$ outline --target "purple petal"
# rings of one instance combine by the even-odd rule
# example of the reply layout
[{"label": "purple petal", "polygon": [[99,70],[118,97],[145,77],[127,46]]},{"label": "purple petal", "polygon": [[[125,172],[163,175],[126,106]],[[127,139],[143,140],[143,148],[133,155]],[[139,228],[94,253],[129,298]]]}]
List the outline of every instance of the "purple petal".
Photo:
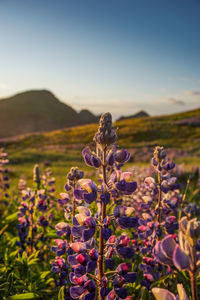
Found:
[{"label": "purple petal", "polygon": [[115,158],[116,161],[120,163],[124,163],[127,162],[130,158],[130,154],[127,150],[123,149],[119,151],[117,151]]},{"label": "purple petal", "polygon": [[115,159],[113,153],[109,154],[106,158],[106,162],[107,160],[108,165],[113,166]]},{"label": "purple petal", "polygon": [[119,205],[118,205],[114,208],[113,213],[115,217],[116,218],[117,218],[121,217],[125,215],[125,206]]},{"label": "purple petal", "polygon": [[74,266],[78,264],[77,259],[76,261],[77,254],[73,254],[75,255],[69,255],[67,259],[68,263],[72,266]]},{"label": "purple petal", "polygon": [[127,289],[123,287],[119,287],[121,288],[114,288],[115,292],[119,298],[124,299],[127,297],[128,293],[127,294]]},{"label": "purple petal", "polygon": [[70,186],[66,183],[64,187],[64,189],[67,191],[69,191],[73,188]]},{"label": "purple petal", "polygon": [[84,295],[81,299],[82,300],[94,300],[95,298],[95,292],[91,293],[88,293]]},{"label": "purple petal", "polygon": [[83,232],[87,227],[85,226],[73,226],[71,230],[71,232],[73,236],[73,237],[80,238],[81,237]]},{"label": "purple petal", "polygon": [[86,268],[87,273],[91,273],[92,272],[96,269],[97,265],[97,261],[94,261],[92,260],[88,262]]},{"label": "purple petal", "polygon": [[87,229],[83,230],[82,235],[83,241],[85,242],[92,238],[94,236],[96,229],[97,228],[89,228],[91,229]]},{"label": "purple petal", "polygon": [[127,182],[126,185],[126,192],[131,193],[133,193],[137,188],[137,182]]},{"label": "purple petal", "polygon": [[74,197],[78,200],[82,200],[84,196],[85,191],[84,190],[79,188],[80,189],[75,189],[74,192]]},{"label": "purple petal", "polygon": [[130,259],[133,258],[134,254],[134,249],[129,247],[117,247],[117,250],[118,254],[124,258]]},{"label": "purple petal", "polygon": [[173,261],[175,266],[180,270],[184,270],[189,269],[190,265],[190,263],[189,258],[185,252],[181,250],[181,249],[178,244],[175,248],[173,255]]},{"label": "purple petal", "polygon": [[102,235],[103,239],[107,241],[112,234],[112,230],[109,228],[102,228]]},{"label": "purple petal", "polygon": [[74,287],[70,287],[70,296],[74,299],[79,299],[80,296],[84,293],[85,289],[83,286],[79,287],[80,286],[76,286]]},{"label": "purple petal", "polygon": [[72,220],[73,225],[76,226],[80,226],[80,225],[75,216],[74,216]]},{"label": "purple petal", "polygon": [[161,248],[161,242],[159,242],[161,241],[157,242],[153,250],[154,258],[155,256],[156,260],[162,264],[168,265],[172,265],[173,264],[172,259],[170,259],[167,257],[165,255]]},{"label": "purple petal", "polygon": [[116,183],[116,188],[120,191],[125,192],[126,190],[126,181],[124,180],[120,180],[120,181]]},{"label": "purple petal", "polygon": [[101,165],[101,161],[98,157],[92,156],[90,160],[91,160],[92,165],[96,168],[99,168]]},{"label": "purple petal", "polygon": [[96,289],[96,285],[94,281],[92,280],[88,280],[84,285],[85,288],[90,292],[94,292]]},{"label": "purple petal", "polygon": [[124,216],[120,218],[118,218],[118,220],[119,226],[123,229],[129,228],[133,228],[137,226],[138,220],[136,217],[128,217]]},{"label": "purple petal", "polygon": [[69,274],[69,279],[71,283],[76,284],[77,284],[75,280],[74,282],[74,279],[73,279],[75,275],[73,274],[75,273],[71,272]]},{"label": "purple petal", "polygon": [[91,192],[93,193],[85,193],[84,196],[84,201],[89,204],[90,204],[94,201],[95,201],[97,197],[97,193],[95,192]]},{"label": "purple petal", "polygon": [[176,242],[175,241],[172,237],[173,236],[169,236],[165,237],[161,242],[161,246],[160,244],[161,250],[164,254],[165,255],[170,259],[172,259],[173,253],[176,246]]},{"label": "purple petal", "polygon": [[115,266],[115,260],[111,258],[107,258],[109,259],[105,259],[105,264],[106,268],[109,268],[107,269],[113,270]]},{"label": "purple petal", "polygon": [[125,273],[124,277],[126,281],[130,283],[134,283],[137,279],[137,273],[135,272],[130,272],[126,274]]},{"label": "purple petal", "polygon": [[74,273],[76,277],[82,277],[85,273],[86,275],[86,267],[79,264],[79,265],[74,268]]},{"label": "purple petal", "polygon": [[110,199],[110,194],[108,193],[102,193],[102,195],[100,197],[101,201],[105,203],[107,205],[109,203]]}]

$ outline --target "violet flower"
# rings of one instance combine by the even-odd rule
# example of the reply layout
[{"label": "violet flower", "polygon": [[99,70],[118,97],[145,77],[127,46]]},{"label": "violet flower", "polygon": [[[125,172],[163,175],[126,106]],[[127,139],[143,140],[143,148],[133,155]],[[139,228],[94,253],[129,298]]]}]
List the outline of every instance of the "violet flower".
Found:
[{"label": "violet flower", "polygon": [[96,154],[92,152],[88,146],[87,147],[83,149],[82,153],[84,160],[86,164],[86,165],[91,166],[97,168],[99,168],[101,166],[101,162],[100,158],[98,158]]},{"label": "violet flower", "polygon": [[[94,300],[95,298],[96,286],[94,281],[92,280],[87,280],[87,282],[85,277],[82,283],[81,281],[81,284],[73,287],[70,287],[70,296],[73,298],[71,299],[89,300]],[[76,282],[75,279],[72,278],[73,281]]]},{"label": "violet flower", "polygon": [[88,179],[82,179],[78,181],[78,183],[80,186],[80,187],[74,190],[74,195],[76,199],[81,200],[83,199],[87,204],[91,204],[92,202],[96,200],[97,196],[97,187],[95,183],[92,180]]}]

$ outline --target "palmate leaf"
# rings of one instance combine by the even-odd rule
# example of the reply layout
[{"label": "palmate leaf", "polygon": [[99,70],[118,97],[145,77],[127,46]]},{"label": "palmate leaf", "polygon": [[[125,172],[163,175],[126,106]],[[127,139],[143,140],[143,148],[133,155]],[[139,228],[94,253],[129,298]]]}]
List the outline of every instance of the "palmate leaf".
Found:
[{"label": "palmate leaf", "polygon": [[37,299],[39,296],[37,294],[33,293],[26,293],[22,294],[18,294],[8,297],[8,300],[15,300],[19,299],[17,300],[28,299]]}]

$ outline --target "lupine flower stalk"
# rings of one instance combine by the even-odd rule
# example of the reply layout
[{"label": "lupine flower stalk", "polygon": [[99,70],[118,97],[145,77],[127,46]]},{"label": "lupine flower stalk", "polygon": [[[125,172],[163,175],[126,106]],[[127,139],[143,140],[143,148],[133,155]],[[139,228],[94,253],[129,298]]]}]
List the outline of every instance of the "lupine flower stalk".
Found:
[{"label": "lupine flower stalk", "polygon": [[[55,240],[56,246],[52,246],[52,251],[56,252],[57,259],[63,255],[68,254],[67,261],[71,269],[69,276],[69,280],[74,286],[70,287],[70,296],[72,299],[89,300],[100,299],[98,300],[121,299],[129,299],[125,285],[129,283],[134,283],[137,279],[137,274],[131,271],[132,263],[121,263],[115,270],[115,261],[112,256],[116,255],[121,260],[127,259],[132,261],[134,257],[134,251],[133,244],[129,236],[125,233],[118,237],[112,234],[111,225],[117,226],[118,229],[125,229],[137,227],[137,217],[131,217],[134,209],[119,205],[120,199],[125,195],[131,195],[137,188],[137,183],[130,180],[132,174],[129,172],[122,172],[119,167],[129,160],[130,154],[125,150],[117,150],[115,144],[117,137],[112,124],[112,118],[110,113],[106,113],[101,116],[99,127],[97,132],[94,137],[96,145],[96,152],[87,147],[82,152],[85,163],[89,166],[97,169],[101,169],[100,185],[97,186],[95,182],[90,179],[78,179],[73,189],[69,182],[73,169],[68,177],[68,181],[65,187],[66,193],[61,193],[61,198],[57,201],[66,210],[71,198],[72,203],[74,198],[79,205],[84,201],[82,206],[76,206],[72,211],[72,221],[71,234],[74,239],[70,241],[59,239]],[[56,235],[69,237],[63,230],[67,223],[61,222],[55,226],[60,228]],[[96,200],[96,213],[94,217],[88,206]],[[52,264],[52,271],[59,274],[59,278],[58,285],[63,285],[62,276],[62,270],[55,271]],[[113,280],[113,288],[109,293],[108,284]],[[115,206],[107,205],[112,201]],[[106,268],[111,271],[105,271]]]},{"label": "lupine flower stalk", "polygon": [[174,162],[168,162],[167,158],[167,154],[164,148],[159,146],[157,146],[154,151],[154,156],[152,160],[152,164],[158,175],[158,182],[157,186],[158,190],[158,195],[157,220],[160,224],[161,223],[162,215],[162,192],[166,193],[170,190],[175,190],[178,186],[176,183],[176,177],[171,177],[169,171],[171,171],[175,166]]},{"label": "lupine flower stalk", "polygon": [[[110,145],[114,144],[117,138],[117,137],[112,124],[112,117],[110,113],[106,113],[101,116],[99,127],[97,132],[94,137],[94,141],[96,142],[96,146],[98,150],[98,156],[102,157],[102,169],[103,183],[105,187],[106,189],[107,187],[107,182],[106,169],[107,165],[106,161],[107,153],[108,150]],[[104,275],[104,263],[103,259],[104,245],[104,241],[102,232],[103,228],[103,220],[105,219],[106,215],[106,203],[105,201],[101,201],[101,206],[100,210],[101,214],[99,214],[100,233],[99,236],[99,250],[98,265],[97,263],[98,268],[97,270],[99,283],[101,283],[102,279]],[[100,300],[101,298],[101,286],[99,286],[99,292],[98,290],[99,298]]]},{"label": "lupine flower stalk", "polygon": [[6,198],[10,197],[9,196],[7,192],[7,189],[8,191],[10,185],[9,185],[8,168],[6,167],[9,162],[8,158],[8,154],[3,150],[5,149],[0,149],[0,199],[1,201],[4,197]]},{"label": "lupine flower stalk", "polygon": [[48,207],[47,196],[45,189],[39,189],[41,185],[40,175],[39,171],[39,167],[40,166],[36,165],[33,170],[33,180],[36,184],[36,189],[32,190],[29,188],[22,190],[22,200],[21,204],[18,209],[18,219],[19,223],[17,225],[19,240],[16,244],[21,247],[20,253],[26,250],[31,253],[37,248],[37,244],[41,239],[41,241],[46,239],[45,235],[46,229],[50,222],[52,218],[52,214],[49,214]]}]

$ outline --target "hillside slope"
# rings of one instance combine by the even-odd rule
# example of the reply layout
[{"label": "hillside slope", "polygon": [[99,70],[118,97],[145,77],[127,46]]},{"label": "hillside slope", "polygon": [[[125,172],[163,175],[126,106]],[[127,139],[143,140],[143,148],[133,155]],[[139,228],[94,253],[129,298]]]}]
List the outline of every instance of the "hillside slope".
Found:
[{"label": "hillside slope", "polygon": [[[120,121],[115,123],[116,130],[118,135],[118,139],[117,143],[122,147],[137,149],[139,152],[141,148],[151,149],[157,145],[162,145],[168,148],[175,148],[187,153],[200,156],[200,109],[187,112],[165,116],[153,117],[148,117],[137,119],[136,118]],[[83,145],[91,142],[98,125],[96,124],[89,124],[91,125],[78,126],[50,132],[37,134],[31,134],[26,136],[22,136],[12,141],[4,141],[0,140],[0,146],[5,146],[9,149],[19,149],[21,150],[29,148],[33,148],[41,150],[59,148],[70,149],[81,149]]]},{"label": "hillside slope", "polygon": [[93,115],[92,113],[86,110],[82,111],[78,113],[71,107],[61,102],[50,92],[46,90],[36,90],[24,92],[8,98],[0,100],[0,138],[14,136],[31,132],[50,131],[76,125],[93,123],[98,122],[98,117]]}]

